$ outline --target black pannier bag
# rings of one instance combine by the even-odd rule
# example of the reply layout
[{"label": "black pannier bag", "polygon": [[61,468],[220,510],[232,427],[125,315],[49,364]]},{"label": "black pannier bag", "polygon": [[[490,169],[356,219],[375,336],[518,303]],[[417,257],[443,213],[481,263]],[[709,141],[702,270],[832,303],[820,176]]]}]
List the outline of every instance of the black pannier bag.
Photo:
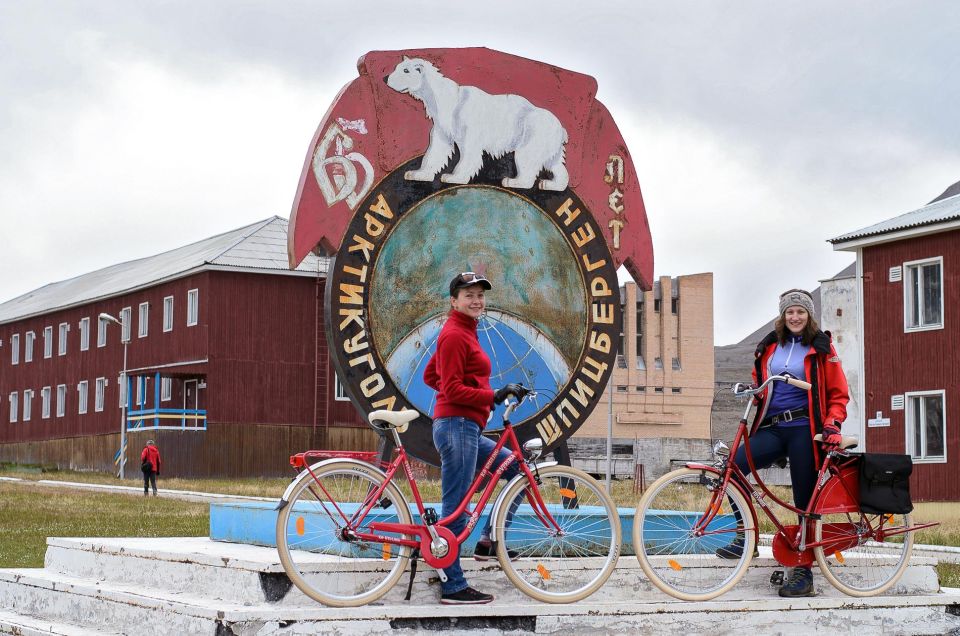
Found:
[{"label": "black pannier bag", "polygon": [[867,514],[906,514],[913,510],[909,489],[909,479],[913,468],[911,456],[898,454],[877,454],[865,453],[860,457],[859,480],[860,509]]}]

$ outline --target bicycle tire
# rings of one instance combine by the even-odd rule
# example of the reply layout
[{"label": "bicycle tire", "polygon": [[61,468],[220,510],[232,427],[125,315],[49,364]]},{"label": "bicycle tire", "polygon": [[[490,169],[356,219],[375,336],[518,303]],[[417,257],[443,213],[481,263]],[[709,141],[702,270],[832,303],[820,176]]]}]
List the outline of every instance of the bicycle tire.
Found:
[{"label": "bicycle tire", "polygon": [[[564,533],[558,536],[536,513],[527,499],[528,482],[522,478],[509,487],[504,496],[504,503],[493,521],[494,536],[497,543],[497,555],[503,571],[514,585],[528,596],[542,602],[555,603],[569,603],[584,599],[601,587],[613,573],[620,555],[622,541],[619,515],[615,504],[602,485],[584,471],[560,465],[539,469],[540,484],[538,490],[550,513]],[[512,521],[507,523],[511,508],[516,509]],[[515,560],[510,559],[510,552],[515,552]]]},{"label": "bicycle tire", "polygon": [[824,514],[815,524],[814,535],[816,543],[828,541],[834,545],[814,547],[814,554],[821,571],[827,580],[835,587],[849,596],[858,597],[875,596],[886,591],[900,579],[909,563],[914,540],[913,532],[906,532],[889,537],[877,537],[875,530],[871,530],[864,534],[863,529],[868,527],[874,529],[883,517],[884,526],[893,530],[911,527],[912,515],[871,515],[860,512]]},{"label": "bicycle tire", "polygon": [[[632,533],[634,549],[642,569],[651,582],[661,591],[680,600],[693,601],[710,600],[731,590],[747,572],[756,544],[756,519],[743,493],[732,484],[728,486],[725,501],[709,526],[710,534],[697,537],[692,530],[713,501],[713,489],[719,486],[720,475],[716,470],[683,468],[663,475],[645,491],[638,503]],[[720,548],[730,548],[736,541],[743,541],[738,558],[723,558],[717,553]],[[736,513],[739,509],[741,523],[737,522]]]},{"label": "bicycle tire", "polygon": [[[379,487],[384,481],[384,475],[376,468],[357,462],[335,462],[323,466],[314,471],[316,479],[307,471],[301,473],[292,489],[289,502],[279,511],[276,528],[276,540],[281,562],[290,580],[308,597],[331,607],[356,607],[375,601],[391,590],[406,569],[412,549],[392,544],[344,540],[337,532],[344,522],[338,510],[345,514],[357,509],[370,489]],[[402,493],[393,483],[389,483],[383,493],[380,503],[369,512],[364,521],[396,521],[407,524],[412,523],[408,504]],[[381,536],[402,536],[379,532]],[[314,485],[318,482],[323,485],[322,489]]]}]

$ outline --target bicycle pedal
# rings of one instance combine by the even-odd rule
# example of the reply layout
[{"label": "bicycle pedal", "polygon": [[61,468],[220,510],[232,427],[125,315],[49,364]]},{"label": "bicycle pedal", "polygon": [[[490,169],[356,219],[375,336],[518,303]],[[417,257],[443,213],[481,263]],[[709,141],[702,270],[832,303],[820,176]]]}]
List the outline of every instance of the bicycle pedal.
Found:
[{"label": "bicycle pedal", "polygon": [[782,586],[784,581],[785,574],[783,570],[775,570],[771,575],[770,579],[770,583],[775,586]]}]

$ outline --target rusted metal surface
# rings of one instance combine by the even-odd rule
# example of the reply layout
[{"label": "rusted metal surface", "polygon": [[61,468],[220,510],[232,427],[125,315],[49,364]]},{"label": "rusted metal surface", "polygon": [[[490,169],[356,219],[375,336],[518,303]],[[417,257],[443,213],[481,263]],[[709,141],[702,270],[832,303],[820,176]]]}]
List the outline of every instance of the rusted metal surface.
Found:
[{"label": "rusted metal surface", "polygon": [[[616,266],[624,264],[644,288],[650,287],[653,255],[636,173],[620,134],[606,110],[595,98],[596,84],[591,77],[487,49],[434,49],[368,53],[359,63],[360,76],[341,92],[311,143],[294,206],[288,245],[292,267],[313,249],[336,254],[327,278],[325,318],[332,362],[359,412],[415,407],[423,414],[403,437],[408,449],[423,460],[436,461],[429,425],[435,395],[421,381],[448,308],[447,283],[459,271],[481,271],[494,285],[479,327],[480,341],[492,361],[491,385],[518,382],[543,390],[541,396],[516,413],[520,441],[539,435],[551,450],[578,429],[603,392],[613,365],[621,321]],[[488,428],[501,424],[496,415]]]}]

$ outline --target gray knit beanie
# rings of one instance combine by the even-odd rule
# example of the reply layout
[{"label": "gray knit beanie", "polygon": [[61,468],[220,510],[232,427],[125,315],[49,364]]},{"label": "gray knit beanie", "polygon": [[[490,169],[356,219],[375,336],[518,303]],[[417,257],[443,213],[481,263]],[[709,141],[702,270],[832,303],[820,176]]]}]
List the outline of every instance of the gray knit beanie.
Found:
[{"label": "gray knit beanie", "polygon": [[809,292],[799,289],[792,289],[785,292],[780,296],[779,305],[780,315],[783,316],[786,310],[792,306],[799,306],[804,308],[811,317],[814,313],[814,305],[812,297]]}]

